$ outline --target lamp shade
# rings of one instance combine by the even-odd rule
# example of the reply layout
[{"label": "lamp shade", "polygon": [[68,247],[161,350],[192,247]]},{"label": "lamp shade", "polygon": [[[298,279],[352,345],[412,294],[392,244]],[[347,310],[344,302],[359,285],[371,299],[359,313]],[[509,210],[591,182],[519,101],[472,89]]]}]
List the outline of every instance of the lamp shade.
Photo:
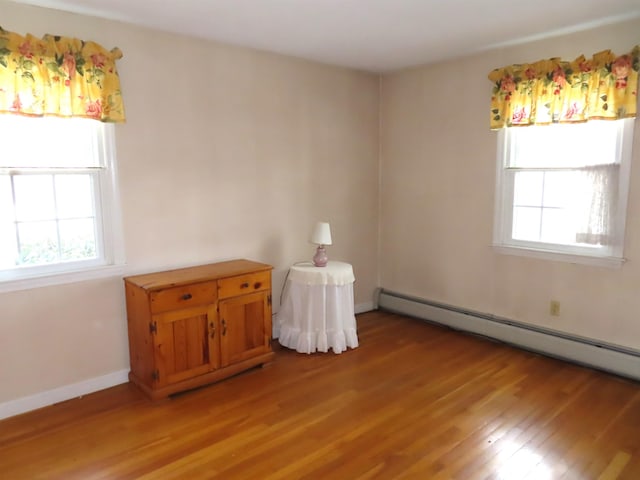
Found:
[{"label": "lamp shade", "polygon": [[311,235],[310,242],[317,245],[331,245],[332,241],[330,228],[330,224],[326,222],[317,222],[317,223]]}]

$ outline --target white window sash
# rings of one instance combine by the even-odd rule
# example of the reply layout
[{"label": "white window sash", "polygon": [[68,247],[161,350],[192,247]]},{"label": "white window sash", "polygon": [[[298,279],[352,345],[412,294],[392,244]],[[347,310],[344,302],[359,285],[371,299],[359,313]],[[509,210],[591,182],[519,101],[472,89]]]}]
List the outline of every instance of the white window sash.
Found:
[{"label": "white window sash", "polygon": [[0,173],[25,174],[45,173],[62,174],[68,172],[89,172],[94,179],[94,195],[96,222],[96,248],[99,258],[76,261],[61,262],[44,265],[24,265],[0,271],[0,292],[13,291],[72,282],[87,279],[118,275],[122,272],[125,261],[121,222],[115,151],[114,125],[93,121],[99,130],[93,141],[93,155],[100,161],[84,166],[73,165],[67,168],[49,165],[38,168],[32,166],[17,168],[5,160],[4,167],[0,167]]},{"label": "white window sash", "polygon": [[[624,262],[623,253],[624,232],[634,124],[633,119],[626,119],[618,130],[615,155],[615,164],[585,166],[578,168],[558,168],[582,172],[591,177],[594,184],[601,183],[594,193],[591,203],[602,203],[602,196],[607,196],[611,201],[610,205],[605,204],[600,214],[585,218],[582,223],[584,228],[577,232],[577,240],[581,240],[587,245],[561,245],[543,242],[517,240],[512,238],[513,222],[514,179],[516,171],[537,170],[533,168],[519,168],[509,167],[514,149],[510,135],[503,129],[498,132],[498,158],[496,172],[496,188],[493,243],[494,249],[501,253],[530,256],[574,263],[599,264],[607,266],[619,266]],[[596,240],[608,240],[602,245],[595,246]],[[609,230],[603,229],[606,224],[612,225]],[[554,168],[539,168],[551,172]],[[609,182],[602,182],[607,177]]]}]

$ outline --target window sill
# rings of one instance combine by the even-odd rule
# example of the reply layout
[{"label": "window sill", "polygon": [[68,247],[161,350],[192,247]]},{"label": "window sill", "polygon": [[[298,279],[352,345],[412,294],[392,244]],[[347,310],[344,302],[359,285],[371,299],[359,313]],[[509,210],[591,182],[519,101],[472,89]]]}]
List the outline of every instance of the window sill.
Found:
[{"label": "window sill", "polygon": [[103,278],[120,276],[124,275],[125,267],[124,263],[116,265],[112,265],[89,268],[82,270],[47,274],[33,277],[2,281],[0,283],[0,293],[5,293],[10,292],[72,283]]},{"label": "window sill", "polygon": [[501,245],[494,244],[492,247],[495,252],[501,254],[534,258],[576,264],[613,268],[620,268],[627,259],[615,257],[590,256],[538,249]]}]

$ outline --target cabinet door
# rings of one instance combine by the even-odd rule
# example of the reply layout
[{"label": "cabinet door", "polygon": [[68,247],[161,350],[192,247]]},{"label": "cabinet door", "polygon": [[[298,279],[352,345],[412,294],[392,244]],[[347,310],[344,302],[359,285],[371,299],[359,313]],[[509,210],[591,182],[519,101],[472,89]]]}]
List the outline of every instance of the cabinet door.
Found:
[{"label": "cabinet door", "polygon": [[219,344],[216,309],[214,305],[184,309],[157,314],[152,317],[155,330],[154,339],[154,350],[155,364],[157,368],[154,380],[156,386],[160,387],[187,379],[206,373],[219,367]]},{"label": "cabinet door", "polygon": [[271,309],[269,292],[258,292],[219,301],[221,366],[227,366],[271,351]]}]

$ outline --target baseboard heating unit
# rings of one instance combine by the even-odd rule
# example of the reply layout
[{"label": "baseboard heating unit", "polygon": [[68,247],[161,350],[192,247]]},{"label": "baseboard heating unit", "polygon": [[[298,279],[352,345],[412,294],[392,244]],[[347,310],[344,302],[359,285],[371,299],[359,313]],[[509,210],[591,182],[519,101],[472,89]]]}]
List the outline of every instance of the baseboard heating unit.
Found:
[{"label": "baseboard heating unit", "polygon": [[389,291],[380,288],[377,292],[377,305],[380,310],[402,314],[493,339],[528,350],[592,367],[636,380],[640,380],[640,351],[627,348],[548,329],[538,327],[483,313],[471,311]]}]

